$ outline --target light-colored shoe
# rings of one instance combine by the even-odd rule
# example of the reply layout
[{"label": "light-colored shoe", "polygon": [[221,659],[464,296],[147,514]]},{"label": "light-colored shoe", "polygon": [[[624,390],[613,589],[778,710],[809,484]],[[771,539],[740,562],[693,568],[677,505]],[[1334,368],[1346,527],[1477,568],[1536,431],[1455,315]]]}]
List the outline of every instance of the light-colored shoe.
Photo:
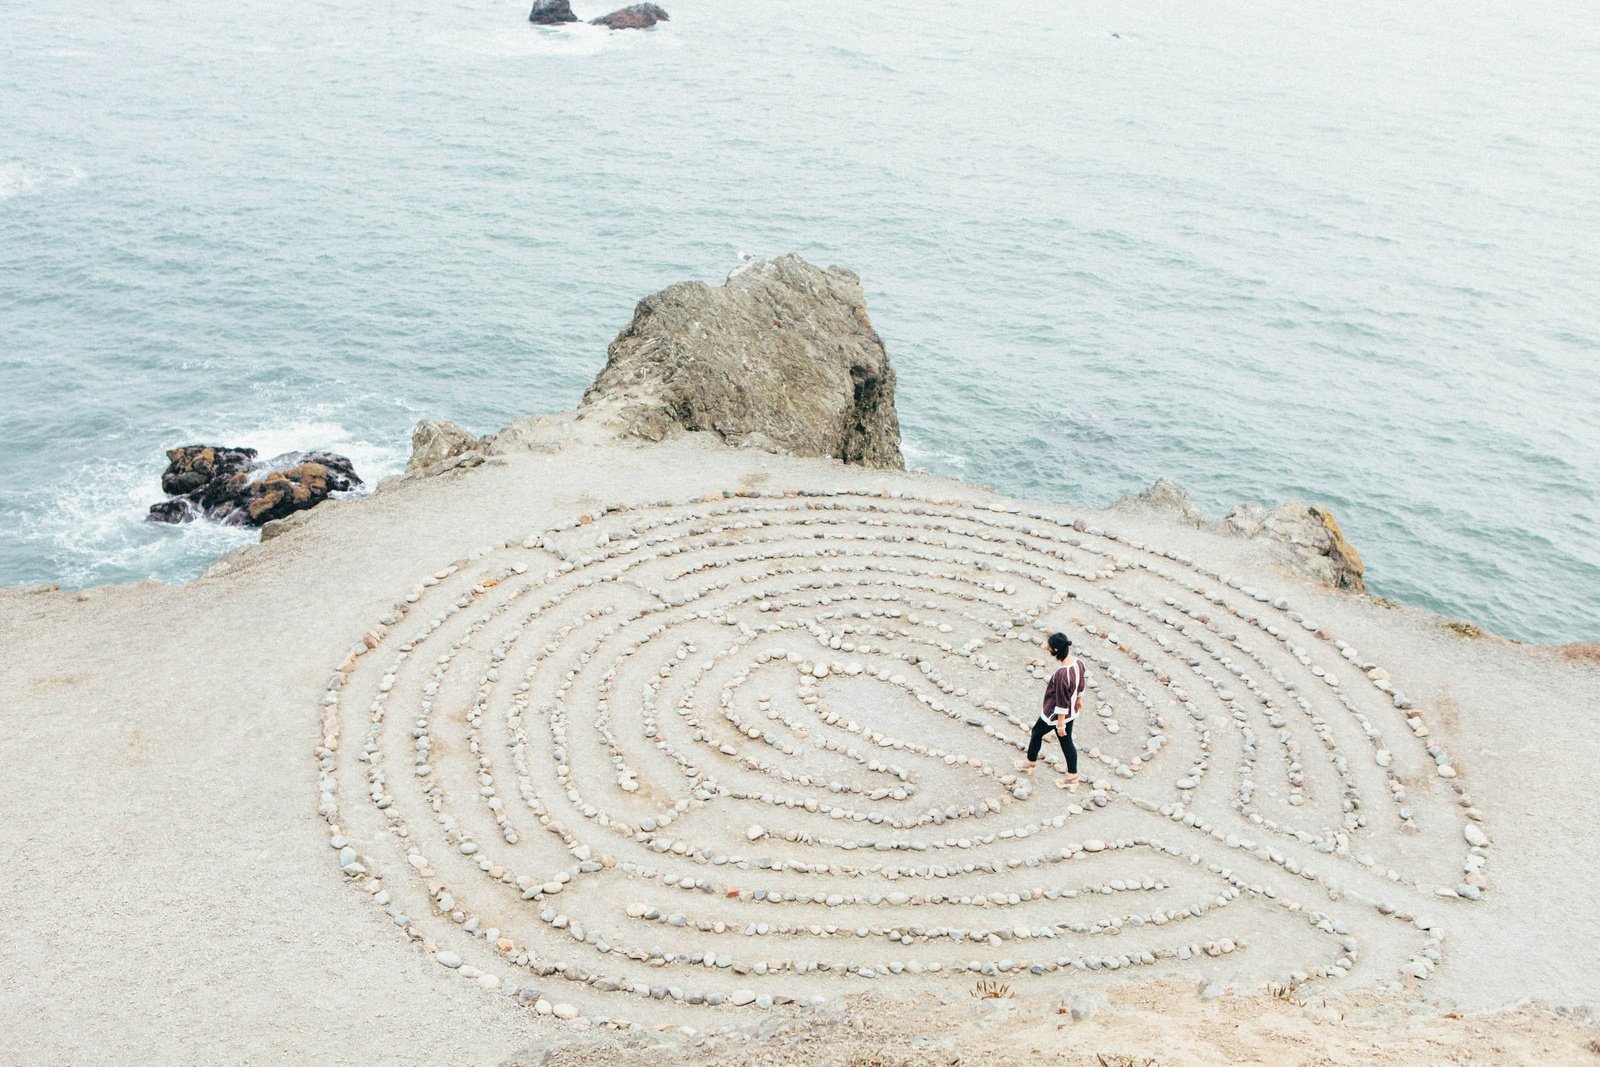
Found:
[{"label": "light-colored shoe", "polygon": [[1032,774],[1036,766],[1024,760],[1018,760],[1015,764],[1016,769],[1020,772],[1026,774]]}]

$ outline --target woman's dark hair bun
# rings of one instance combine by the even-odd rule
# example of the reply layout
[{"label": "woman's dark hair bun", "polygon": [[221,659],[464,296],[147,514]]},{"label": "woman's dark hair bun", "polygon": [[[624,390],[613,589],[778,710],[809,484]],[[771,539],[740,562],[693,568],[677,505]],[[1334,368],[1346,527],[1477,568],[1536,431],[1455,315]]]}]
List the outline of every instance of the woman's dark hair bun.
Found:
[{"label": "woman's dark hair bun", "polygon": [[1064,659],[1071,646],[1070,639],[1063,633],[1058,632],[1050,635],[1046,642],[1052,654],[1058,659]]}]

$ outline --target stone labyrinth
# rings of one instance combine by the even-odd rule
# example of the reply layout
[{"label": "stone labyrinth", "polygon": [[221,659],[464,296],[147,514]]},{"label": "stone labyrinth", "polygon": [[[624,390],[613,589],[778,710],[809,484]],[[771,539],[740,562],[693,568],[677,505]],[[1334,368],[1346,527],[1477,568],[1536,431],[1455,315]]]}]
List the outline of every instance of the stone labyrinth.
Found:
[{"label": "stone labyrinth", "polygon": [[[428,574],[367,631],[327,682],[319,750],[321,804],[339,869],[419,949],[458,977],[578,1025],[730,1024],[750,1010],[821,1003],[857,991],[958,994],[989,976],[1023,994],[1067,995],[1114,972],[1205,977],[1239,983],[1409,983],[1426,978],[1443,956],[1437,915],[1482,896],[1488,843],[1461,779],[1385,669],[1292,606],[1175,553],[1023,507],[880,492],[739,490],[685,502],[608,508]],[[1073,638],[1091,685],[1075,729],[1084,784],[1074,794],[1044,762],[1032,778],[1015,771],[1048,676],[1043,637],[1060,628]]]}]

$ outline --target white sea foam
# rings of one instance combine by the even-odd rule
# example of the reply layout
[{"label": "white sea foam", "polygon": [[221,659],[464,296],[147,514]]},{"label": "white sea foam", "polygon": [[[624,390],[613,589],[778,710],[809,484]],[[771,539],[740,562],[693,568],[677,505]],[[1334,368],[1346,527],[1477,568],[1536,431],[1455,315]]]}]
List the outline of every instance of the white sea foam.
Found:
[{"label": "white sea foam", "polygon": [[399,443],[369,440],[357,435],[338,423],[326,421],[310,421],[288,424],[264,426],[234,434],[214,435],[205,439],[233,446],[255,448],[263,461],[286,453],[318,450],[334,452],[349,457],[367,492],[381,479],[402,472],[409,454]]},{"label": "white sea foam", "polygon": [[954,452],[920,444],[907,437],[903,437],[901,443],[902,454],[909,468],[919,470],[926,470],[938,473],[938,469],[960,471],[969,466],[967,457]]},{"label": "white sea foam", "polygon": [[616,31],[582,21],[556,26],[526,26],[527,32],[511,36],[497,33],[486,42],[478,42],[494,54],[526,54],[546,56],[593,56],[604,52],[636,46],[641,38],[650,38],[655,46],[665,45],[669,38],[664,26],[645,31]]},{"label": "white sea foam", "polygon": [[209,560],[257,537],[257,531],[205,522],[174,525],[144,522],[149,505],[161,499],[159,454],[149,465],[130,462],[97,462],[64,472],[61,482],[35,507],[25,528],[8,531],[13,539],[33,544],[35,552],[51,561],[55,569],[50,579],[71,587],[126,581],[147,575],[168,579],[192,576]]},{"label": "white sea foam", "polygon": [[52,188],[67,188],[78,184],[87,176],[81,168],[69,165],[36,165],[15,161],[0,161],[0,200],[39,193]]},{"label": "white sea foam", "polygon": [[[127,581],[146,575],[177,582],[195,576],[211,559],[258,538],[257,530],[200,520],[177,525],[145,521],[149,507],[163,498],[159,485],[164,458],[157,446],[141,459],[92,460],[63,472],[59,482],[29,490],[20,508],[0,522],[0,528],[11,545],[29,545],[33,556],[49,563],[48,579],[72,587]],[[263,461],[290,451],[329,450],[349,457],[364,487],[344,496],[363,496],[383,478],[403,471],[407,453],[402,443],[365,439],[333,421],[311,421],[262,426],[240,432],[184,434],[167,444],[204,442],[255,448]],[[114,438],[105,447],[122,451],[128,442]]]}]

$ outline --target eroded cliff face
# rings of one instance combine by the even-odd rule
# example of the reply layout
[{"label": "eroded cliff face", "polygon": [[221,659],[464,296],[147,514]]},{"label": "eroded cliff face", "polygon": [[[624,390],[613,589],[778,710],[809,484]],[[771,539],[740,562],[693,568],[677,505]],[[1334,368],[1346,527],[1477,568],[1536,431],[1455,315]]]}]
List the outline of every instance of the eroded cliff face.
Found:
[{"label": "eroded cliff face", "polygon": [[824,456],[870,467],[904,469],[895,399],[895,375],[882,342],[868,318],[864,293],[856,275],[839,267],[821,269],[793,254],[740,267],[719,288],[692,281],[673,285],[640,301],[632,321],[609,347],[607,363],[583,397],[578,416],[603,419],[623,434],[655,441],[682,430],[715,432],[727,443],[807,456]]}]

